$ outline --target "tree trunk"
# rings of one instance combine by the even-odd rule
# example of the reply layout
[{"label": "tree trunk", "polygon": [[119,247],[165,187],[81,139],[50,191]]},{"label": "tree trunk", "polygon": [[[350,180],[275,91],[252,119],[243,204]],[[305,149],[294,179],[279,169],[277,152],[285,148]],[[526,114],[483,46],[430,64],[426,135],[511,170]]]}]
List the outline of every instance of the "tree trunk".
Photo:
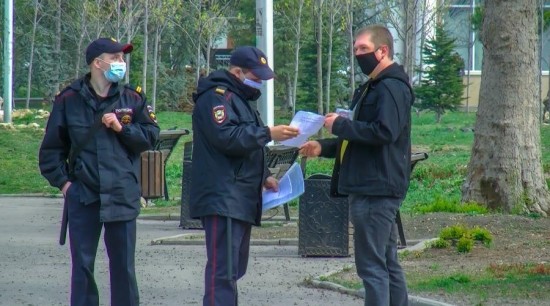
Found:
[{"label": "tree trunk", "polygon": [[326,85],[326,112],[330,112],[330,100],[331,76],[332,60],[333,44],[334,22],[337,9],[335,5],[335,0],[330,0],[329,15],[328,46],[327,66]]},{"label": "tree trunk", "polygon": [[348,101],[348,107],[351,103],[351,98],[355,91],[355,65],[354,46],[353,19],[353,8],[354,0],[349,0],[347,8],[347,23],[349,39],[349,52],[350,74],[350,91]]},{"label": "tree trunk", "polygon": [[293,116],[296,112],[297,91],[299,72],[299,61],[301,33],[302,31],[301,27],[302,21],[302,11],[304,3],[304,0],[300,0],[299,2],[297,26],[296,31],[295,53],[294,54],[294,74],[292,88],[292,106]]},{"label": "tree trunk", "polygon": [[474,201],[495,209],[516,213],[537,213],[546,216],[549,211],[550,195],[544,178],[541,160],[540,131],[540,114],[538,105],[540,97],[537,82],[539,53],[538,49],[537,20],[537,0],[512,1],[494,0],[485,2],[485,14],[482,29],[482,39],[484,50],[479,104],[475,129],[475,137],[468,169],[468,174],[463,189],[463,202]]},{"label": "tree trunk", "polygon": [[323,81],[322,64],[322,23],[323,25],[322,18],[322,10],[323,0],[317,0],[317,7],[314,6],[314,10],[317,9],[316,13],[314,12],[315,16],[316,16],[315,20],[316,26],[316,35],[317,57],[317,97],[318,99],[317,104],[318,110],[318,114],[324,114],[323,107],[323,90],[322,85]]},{"label": "tree trunk", "polygon": [[152,107],[154,111],[156,108],[157,85],[158,67],[159,58],[158,57],[160,45],[160,39],[161,33],[160,28],[158,25],[155,32],[154,54],[153,57],[154,62],[153,63],[153,82]]},{"label": "tree trunk", "polygon": [[52,86],[51,97],[55,96],[60,89],[60,77],[61,55],[61,39],[62,35],[61,28],[61,24],[62,0],[58,0],[56,4],[57,4],[56,20],[56,30],[55,45],[54,56],[56,57],[55,61],[54,74],[54,80]]},{"label": "tree trunk", "polygon": [[285,82],[286,103],[285,105],[286,105],[285,110],[293,110],[293,115],[295,110],[294,105],[295,103],[292,96],[293,92],[292,82],[290,76],[289,77],[285,77],[284,84]]},{"label": "tree trunk", "polygon": [[142,75],[142,91],[145,95],[146,94],[147,86],[147,74],[148,52],[148,34],[149,12],[149,1],[145,0],[144,7],[144,15],[145,19],[144,22],[143,45],[143,59],[142,70],[143,68]]},{"label": "tree trunk", "polygon": [[81,54],[83,42],[87,28],[87,21],[86,14],[87,14],[84,4],[82,7],[83,9],[81,15],[81,22],[80,33],[77,45],[74,51],[75,51],[75,72],[74,79],[78,79],[80,72],[80,66],[82,58]]},{"label": "tree trunk", "polygon": [[403,0],[404,14],[405,18],[404,27],[404,35],[405,39],[404,43],[403,62],[402,64],[405,70],[408,75],[410,80],[412,80],[414,73],[415,58],[416,42],[416,26],[417,22],[416,13],[416,0]]},{"label": "tree trunk", "polygon": [[38,24],[38,14],[40,5],[40,1],[36,0],[34,4],[35,10],[34,8],[34,13],[32,31],[30,42],[31,42],[30,49],[30,56],[28,64],[27,88],[26,105],[25,109],[29,109],[30,105],[30,98],[32,83],[33,62],[34,60],[34,49],[36,33],[37,28]]}]

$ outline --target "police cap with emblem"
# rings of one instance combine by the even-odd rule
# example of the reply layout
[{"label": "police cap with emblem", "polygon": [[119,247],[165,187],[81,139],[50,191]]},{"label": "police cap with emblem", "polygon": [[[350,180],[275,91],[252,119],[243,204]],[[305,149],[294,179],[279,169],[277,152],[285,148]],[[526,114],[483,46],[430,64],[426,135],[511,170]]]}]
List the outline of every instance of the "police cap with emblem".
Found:
[{"label": "police cap with emblem", "polygon": [[254,75],[262,80],[268,80],[274,78],[274,73],[267,63],[267,59],[264,53],[260,49],[250,46],[242,46],[244,47],[239,47],[234,50],[231,55],[230,62],[231,65],[236,66],[250,70]]},{"label": "police cap with emblem", "polygon": [[89,44],[86,51],[86,62],[89,66],[93,60],[99,56],[104,53],[117,53],[122,52],[125,54],[132,52],[133,48],[133,44],[122,44],[112,38],[98,38]]}]

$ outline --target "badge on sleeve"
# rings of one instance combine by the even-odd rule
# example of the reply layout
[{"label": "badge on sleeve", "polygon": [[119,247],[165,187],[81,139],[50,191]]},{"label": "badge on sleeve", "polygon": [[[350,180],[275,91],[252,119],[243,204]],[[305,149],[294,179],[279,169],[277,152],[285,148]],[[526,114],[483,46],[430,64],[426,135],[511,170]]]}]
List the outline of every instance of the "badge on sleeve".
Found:
[{"label": "badge on sleeve", "polygon": [[153,110],[151,106],[149,105],[147,105],[147,109],[149,114],[149,118],[154,122],[157,123],[157,119],[156,115]]},{"label": "badge on sleeve", "polygon": [[223,123],[224,122],[226,118],[226,114],[225,107],[224,105],[219,105],[214,107],[213,108],[213,117],[215,122],[219,124]]}]

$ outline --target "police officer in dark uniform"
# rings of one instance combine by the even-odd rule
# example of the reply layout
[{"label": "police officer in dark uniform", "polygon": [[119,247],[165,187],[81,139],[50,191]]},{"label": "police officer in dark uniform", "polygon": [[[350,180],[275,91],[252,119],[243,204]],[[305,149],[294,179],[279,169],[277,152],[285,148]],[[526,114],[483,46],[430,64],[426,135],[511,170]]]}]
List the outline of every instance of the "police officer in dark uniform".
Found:
[{"label": "police officer in dark uniform", "polygon": [[190,213],[192,218],[201,218],[206,236],[207,263],[205,271],[205,292],[202,305],[215,306],[227,306],[238,305],[236,283],[246,272],[248,261],[251,225],[260,225],[262,207],[262,188],[278,189],[278,181],[271,177],[266,164],[264,146],[272,140],[280,141],[292,138],[298,135],[299,129],[285,125],[270,127],[264,125],[258,113],[251,104],[259,98],[262,81],[272,79],[275,75],[268,65],[266,57],[262,51],[256,48],[247,46],[238,48],[231,54],[229,70],[219,70],[200,80],[194,97],[195,105],[192,121],[193,125],[193,163],[190,196]]},{"label": "police officer in dark uniform", "polygon": [[[153,147],[159,136],[159,130],[154,113],[148,105],[140,89],[119,85],[126,72],[125,54],[133,50],[132,44],[121,44],[113,39],[99,38],[91,43],[86,49],[86,61],[91,71],[83,77],[75,81],[56,96],[39,153],[39,166],[42,174],[52,185],[62,190],[68,210],[68,222],[70,247],[72,262],[71,293],[71,305],[99,305],[99,296],[94,277],[94,264],[101,231],[105,227],[104,240],[109,260],[111,292],[111,305],[131,306],[140,304],[135,272],[136,218],[140,211],[140,187],[138,180],[140,153]],[[72,150],[79,146],[83,147],[69,167],[68,159]],[[96,129],[93,135],[88,134],[91,129]],[[96,121],[101,122],[94,127]]]}]

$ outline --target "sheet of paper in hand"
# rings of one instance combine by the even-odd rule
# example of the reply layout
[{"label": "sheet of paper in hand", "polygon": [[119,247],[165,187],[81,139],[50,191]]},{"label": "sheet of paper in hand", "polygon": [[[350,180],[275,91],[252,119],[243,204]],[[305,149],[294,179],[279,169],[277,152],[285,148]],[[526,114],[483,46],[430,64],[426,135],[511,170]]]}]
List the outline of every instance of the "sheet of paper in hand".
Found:
[{"label": "sheet of paper in hand", "polygon": [[302,111],[298,111],[295,115],[290,124],[290,126],[296,127],[300,130],[299,135],[294,138],[286,140],[281,142],[283,145],[295,147],[299,147],[307,141],[309,137],[317,133],[323,126],[325,117],[311,112]]},{"label": "sheet of paper in hand", "polygon": [[264,212],[270,209],[284,204],[298,197],[303,194],[305,190],[304,185],[303,173],[298,163],[294,163],[283,176],[279,180],[278,191],[269,190],[265,190],[262,195],[263,199],[262,205],[263,205],[262,209]]}]

